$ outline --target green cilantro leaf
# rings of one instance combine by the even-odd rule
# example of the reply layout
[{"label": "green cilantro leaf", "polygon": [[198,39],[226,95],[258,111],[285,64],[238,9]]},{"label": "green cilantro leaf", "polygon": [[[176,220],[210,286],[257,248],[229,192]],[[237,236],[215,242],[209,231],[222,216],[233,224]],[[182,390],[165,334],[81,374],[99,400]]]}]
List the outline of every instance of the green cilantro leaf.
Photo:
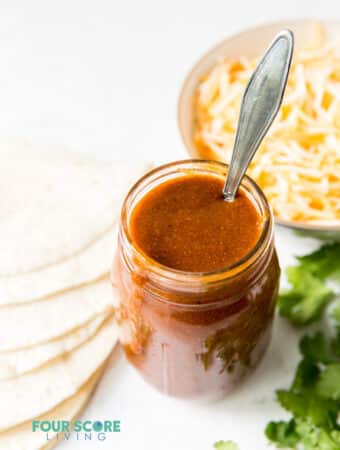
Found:
[{"label": "green cilantro leaf", "polygon": [[295,375],[293,382],[291,386],[291,390],[296,393],[301,393],[312,388],[318,378],[320,370],[315,362],[307,358],[303,358],[300,362],[297,367]]},{"label": "green cilantro leaf", "polygon": [[340,400],[340,363],[334,363],[327,365],[321,373],[318,381],[316,386],[316,390],[317,394],[324,398],[329,399],[336,400]]},{"label": "green cilantro leaf", "polygon": [[288,448],[295,447],[299,440],[299,436],[295,430],[295,422],[293,419],[288,422],[281,421],[277,422],[270,422],[267,426],[265,430],[266,435],[269,440],[276,443],[280,447]]},{"label": "green cilantro leaf", "polygon": [[316,251],[310,254],[298,257],[297,258],[301,266],[307,271],[313,275],[321,280],[332,279],[340,279],[340,243],[333,243],[331,244],[326,244]]},{"label": "green cilantro leaf", "polygon": [[340,301],[338,301],[332,311],[331,315],[335,323],[336,330],[336,334],[334,338],[332,339],[331,346],[332,351],[337,358],[340,358]]},{"label": "green cilantro leaf", "polygon": [[[336,322],[336,326],[340,331],[340,301],[336,303],[335,306],[332,311],[331,315],[335,322]],[[340,263],[339,264],[340,266]]]},{"label": "green cilantro leaf", "polygon": [[308,410],[306,416],[315,426],[321,427],[325,429],[332,429],[336,424],[337,418],[338,406],[336,402],[325,399],[320,398],[314,393],[316,392],[311,392],[309,396],[309,401]]},{"label": "green cilantro leaf", "polygon": [[339,329],[336,335],[332,340],[331,344],[331,348],[334,355],[338,358],[340,358],[340,331]]},{"label": "green cilantro leaf", "polygon": [[299,443],[302,443],[304,450],[339,450],[340,440],[340,432],[337,430],[333,430],[329,431],[325,429],[315,426],[309,419],[305,420],[297,419],[296,421],[295,428],[297,433],[300,438]]},{"label": "green cilantro leaf", "polygon": [[282,407],[288,411],[292,412],[294,416],[305,417],[307,413],[308,407],[308,400],[301,395],[288,390],[278,390],[276,393],[278,400]]},{"label": "green cilantro leaf", "polygon": [[313,336],[306,335],[302,338],[300,342],[300,350],[303,356],[309,359],[314,362],[320,362],[326,364],[332,362],[327,346],[325,338],[322,332],[318,332]]},{"label": "green cilantro leaf", "polygon": [[290,290],[285,290],[280,293],[278,303],[279,311],[281,315],[288,318],[294,325],[305,325],[311,323],[319,318],[328,302],[333,298],[334,294],[327,286],[324,282],[305,269],[302,265],[288,267],[286,271],[288,280],[291,285]]},{"label": "green cilantro leaf", "polygon": [[214,449],[219,450],[238,450],[238,446],[233,442],[229,440],[230,441],[219,441],[214,444]]}]

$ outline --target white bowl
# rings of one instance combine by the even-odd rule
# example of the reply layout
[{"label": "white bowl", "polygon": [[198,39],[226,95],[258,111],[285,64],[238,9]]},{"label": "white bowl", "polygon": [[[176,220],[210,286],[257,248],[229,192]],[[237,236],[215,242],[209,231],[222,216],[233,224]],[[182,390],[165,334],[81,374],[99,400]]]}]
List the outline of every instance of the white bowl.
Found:
[{"label": "white bowl", "polygon": [[[197,149],[193,141],[193,129],[194,121],[193,100],[196,89],[200,81],[201,76],[207,73],[216,63],[219,59],[238,57],[242,55],[249,57],[255,57],[261,55],[268,46],[278,32],[285,28],[292,30],[295,36],[295,48],[304,47],[308,41],[312,39],[313,33],[313,25],[320,22],[323,26],[327,35],[330,39],[340,36],[340,21],[299,20],[293,21],[284,21],[272,23],[248,29],[226,39],[211,49],[201,57],[191,70],[185,80],[180,93],[178,104],[178,124],[180,133],[185,146],[191,157],[199,157]],[[304,224],[296,222],[288,222],[276,219],[277,223],[317,237],[329,239],[340,239],[340,225],[330,226],[325,226]]]}]

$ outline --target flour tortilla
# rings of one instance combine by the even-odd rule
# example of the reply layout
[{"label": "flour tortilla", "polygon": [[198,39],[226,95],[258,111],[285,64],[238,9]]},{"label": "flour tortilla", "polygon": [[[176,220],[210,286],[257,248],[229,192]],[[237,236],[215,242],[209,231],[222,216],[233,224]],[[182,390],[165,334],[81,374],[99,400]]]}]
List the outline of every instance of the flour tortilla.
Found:
[{"label": "flour tortilla", "polygon": [[109,282],[106,278],[105,280],[74,290],[38,302],[25,304],[13,307],[4,307],[0,308],[0,328],[1,332],[0,341],[0,352],[17,350],[29,347],[58,338],[68,333],[86,323],[91,319],[104,312],[112,310],[114,306],[114,292]]},{"label": "flour tortilla", "polygon": [[13,277],[0,277],[0,306],[17,304],[39,300],[45,297],[65,291],[68,289],[80,286],[94,281],[107,274],[112,263],[117,237],[117,230],[115,226],[101,238],[96,241],[78,255],[70,259],[34,272]]},{"label": "flour tortilla", "polygon": [[108,317],[107,313],[100,314],[83,326],[60,338],[26,349],[10,352],[0,353],[0,381],[20,376],[38,368],[52,360],[65,354],[75,349],[92,337],[93,337],[103,323]]},{"label": "flour tortilla", "polygon": [[131,164],[100,162],[74,156],[69,152],[61,152],[58,158],[45,148],[45,152],[35,151],[33,147],[26,148],[19,145],[12,148],[5,145],[0,146],[0,246],[1,250],[0,267],[0,277],[8,277],[36,271],[69,259],[78,255],[106,233],[111,228],[118,216],[123,196],[128,188],[144,171],[145,166]]},{"label": "flour tortilla", "polygon": [[117,330],[114,320],[110,319],[95,336],[77,349],[63,357],[57,359],[38,370],[14,379],[0,382],[0,396],[1,402],[7,408],[0,408],[0,431],[4,430],[39,416],[45,413],[76,393],[79,389],[103,363],[110,354],[117,341]]},{"label": "flour tortilla", "polygon": [[[56,435],[49,432],[50,441],[46,445],[46,433],[40,431],[32,432],[32,422],[28,421],[0,434],[0,450],[37,450],[41,448],[51,448],[58,442],[52,438]],[[36,418],[38,421],[53,420],[57,421],[60,420],[73,421],[81,412],[90,398],[104,370],[100,367],[95,373],[78,392],[71,397],[60,404],[52,410],[43,415]]]}]

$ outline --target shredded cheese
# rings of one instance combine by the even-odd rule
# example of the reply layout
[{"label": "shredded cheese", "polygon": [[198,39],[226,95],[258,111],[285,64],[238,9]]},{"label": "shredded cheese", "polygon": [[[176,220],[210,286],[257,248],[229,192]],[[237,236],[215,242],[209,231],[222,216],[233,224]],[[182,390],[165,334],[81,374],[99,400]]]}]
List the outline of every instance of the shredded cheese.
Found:
[{"label": "shredded cheese", "polygon": [[[315,25],[315,38],[309,47],[296,51],[291,69],[285,96],[279,113],[249,168],[248,173],[263,189],[273,208],[275,216],[283,220],[319,224],[340,224],[340,56],[335,42],[328,42],[321,26]],[[219,61],[212,70],[201,79],[194,100],[195,120],[194,141],[199,153],[202,157],[230,161],[241,99],[247,83],[258,61],[243,57],[238,59]]]}]

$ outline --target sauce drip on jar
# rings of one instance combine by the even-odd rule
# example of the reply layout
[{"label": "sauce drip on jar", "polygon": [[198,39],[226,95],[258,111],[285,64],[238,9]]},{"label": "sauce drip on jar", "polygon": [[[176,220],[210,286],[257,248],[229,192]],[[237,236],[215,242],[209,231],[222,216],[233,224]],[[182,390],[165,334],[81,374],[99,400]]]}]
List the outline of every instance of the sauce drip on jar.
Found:
[{"label": "sauce drip on jar", "polygon": [[237,197],[233,202],[225,202],[222,195],[223,179],[210,175],[187,175],[163,183],[146,194],[135,207],[131,215],[130,228],[132,238],[137,246],[146,254],[159,263],[173,269],[192,272],[209,272],[224,268],[237,262],[246,256],[255,246],[259,239],[261,232],[261,216],[252,201],[241,188]]}]

